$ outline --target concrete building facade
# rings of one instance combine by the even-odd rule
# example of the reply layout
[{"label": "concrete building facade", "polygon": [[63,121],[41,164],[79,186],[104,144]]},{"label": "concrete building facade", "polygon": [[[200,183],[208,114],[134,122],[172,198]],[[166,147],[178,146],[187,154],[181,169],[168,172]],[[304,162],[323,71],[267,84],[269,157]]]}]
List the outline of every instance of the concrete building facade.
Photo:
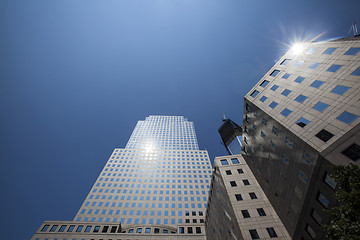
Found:
[{"label": "concrete building facade", "polygon": [[351,163],[359,165],[360,151],[360,104],[359,100],[360,92],[360,37],[355,37],[326,42],[319,42],[303,43],[288,51],[253,88],[245,97],[244,101],[243,136],[242,154],[271,203],[293,239],[324,239],[324,234],[320,226],[330,221],[324,209],[328,209],[337,204],[333,194],[337,184],[329,176],[329,164],[346,165]]}]

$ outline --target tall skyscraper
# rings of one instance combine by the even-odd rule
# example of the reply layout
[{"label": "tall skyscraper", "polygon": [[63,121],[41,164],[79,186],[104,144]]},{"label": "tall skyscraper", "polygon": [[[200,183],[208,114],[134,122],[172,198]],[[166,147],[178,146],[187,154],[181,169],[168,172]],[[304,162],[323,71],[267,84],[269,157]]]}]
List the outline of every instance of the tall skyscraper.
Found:
[{"label": "tall skyscraper", "polygon": [[199,149],[193,123],[181,116],[149,116],[143,121],[138,122],[125,148],[116,148],[113,152],[72,222],[44,222],[32,239],[39,239],[39,240],[58,237],[74,237],[74,233],[80,239],[114,238],[120,234],[124,234],[130,239],[133,233],[145,234],[143,239],[149,239],[150,235],[169,234],[172,239],[177,239],[179,234],[186,235],[194,234],[198,240],[200,235],[204,235],[203,223],[212,170],[207,151]]},{"label": "tall skyscraper", "polygon": [[324,235],[320,224],[325,224],[330,220],[323,209],[328,209],[337,204],[333,194],[337,184],[329,177],[329,164],[344,165],[351,163],[360,165],[360,104],[359,100],[360,92],[360,36],[325,42],[314,42],[298,44],[283,56],[245,97],[244,108],[242,154],[271,203],[293,239],[322,239]]}]

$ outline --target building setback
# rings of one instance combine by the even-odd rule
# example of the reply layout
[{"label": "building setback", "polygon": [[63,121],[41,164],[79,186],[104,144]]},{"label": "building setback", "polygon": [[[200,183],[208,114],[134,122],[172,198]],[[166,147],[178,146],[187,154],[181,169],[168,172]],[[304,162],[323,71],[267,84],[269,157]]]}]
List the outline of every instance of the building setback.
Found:
[{"label": "building setback", "polygon": [[352,163],[359,165],[360,151],[360,104],[359,100],[360,74],[360,36],[350,38],[335,40],[336,41],[303,43],[298,45],[287,52],[254,87],[244,98],[244,107],[242,153],[257,180],[293,239],[324,239],[324,234],[320,226],[330,221],[324,210],[335,206],[334,191],[337,185],[329,176],[329,164],[344,165]]},{"label": "building setback", "polygon": [[125,237],[129,239],[156,239],[160,237],[174,239],[184,238],[188,239],[204,239],[204,215],[212,171],[207,151],[199,150],[193,123],[181,116],[149,116],[143,121],[138,122],[124,150],[116,147],[75,217],[73,221],[62,222],[56,221],[45,221],[40,227],[32,239],[36,240],[53,239],[109,239]]}]

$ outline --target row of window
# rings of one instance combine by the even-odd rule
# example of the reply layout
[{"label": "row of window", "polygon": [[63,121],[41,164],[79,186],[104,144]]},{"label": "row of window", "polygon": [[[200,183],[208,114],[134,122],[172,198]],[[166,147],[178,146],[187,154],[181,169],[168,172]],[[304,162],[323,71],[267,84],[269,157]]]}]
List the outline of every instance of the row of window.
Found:
[{"label": "row of window", "polygon": [[[76,220],[78,222],[82,221],[89,222],[109,222],[127,224],[163,224],[167,225],[168,224],[172,224],[172,225],[176,224],[176,219],[158,219],[151,218],[149,219],[145,218],[139,219],[141,218],[107,218],[99,217],[101,218],[91,217],[77,217]],[[177,223],[181,224],[183,223],[183,219],[177,219]]]},{"label": "row of window", "polygon": [[[232,164],[239,164],[239,160],[236,158],[232,158],[231,160]],[[222,166],[223,165],[229,165],[228,160],[224,159],[225,160],[220,160]]]},{"label": "row of window", "polygon": [[[243,199],[242,195],[240,194],[235,194],[235,197],[237,201],[242,201]],[[249,195],[251,199],[257,199],[257,197],[255,193],[254,192],[250,192]]]},{"label": "row of window", "polygon": [[[274,238],[278,237],[277,233],[275,232],[274,228],[270,227],[271,228],[266,228],[267,232],[268,233],[270,238]],[[256,229],[252,229],[250,230],[249,231],[250,235],[252,239],[260,239],[259,235]]]}]

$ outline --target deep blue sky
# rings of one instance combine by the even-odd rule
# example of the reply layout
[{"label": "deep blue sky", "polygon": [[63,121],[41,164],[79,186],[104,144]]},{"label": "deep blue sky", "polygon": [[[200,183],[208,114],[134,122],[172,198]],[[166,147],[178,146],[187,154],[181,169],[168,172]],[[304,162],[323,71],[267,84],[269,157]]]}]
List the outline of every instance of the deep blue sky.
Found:
[{"label": "deep blue sky", "polygon": [[195,123],[200,148],[208,150],[212,160],[216,155],[226,155],[216,129],[220,126],[223,112],[238,123],[242,123],[243,97],[287,49],[295,39],[310,39],[324,32],[322,40],[337,37],[346,37],[353,20],[359,21],[360,0],[340,1],[212,0],[119,0],[113,1],[69,0],[2,0],[0,4],[0,175],[1,179],[0,216],[1,235],[3,239],[29,239],[44,220],[72,220],[114,147],[124,147],[137,121],[151,114],[174,115],[183,115]]}]

